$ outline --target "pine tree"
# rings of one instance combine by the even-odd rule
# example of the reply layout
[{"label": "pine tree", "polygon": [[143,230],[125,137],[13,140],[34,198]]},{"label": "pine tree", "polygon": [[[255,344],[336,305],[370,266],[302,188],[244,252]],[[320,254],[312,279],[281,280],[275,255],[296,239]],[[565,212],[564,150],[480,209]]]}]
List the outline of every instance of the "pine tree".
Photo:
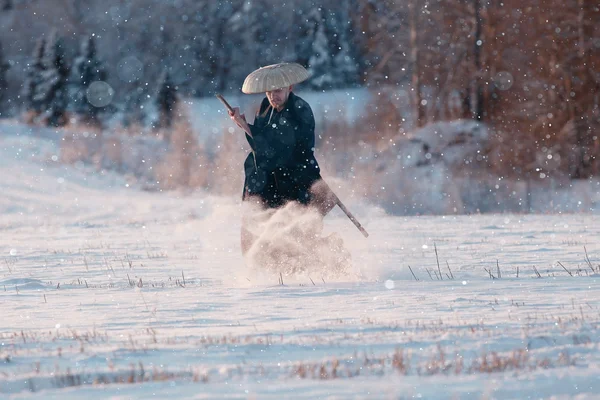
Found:
[{"label": "pine tree", "polygon": [[2,46],[0,42],[0,117],[5,116],[6,114],[5,97],[8,87],[7,83],[6,74],[9,68],[9,64],[4,61],[4,56]]},{"label": "pine tree", "polygon": [[312,75],[310,83],[313,88],[320,90],[328,89],[333,86],[334,80],[332,75],[333,69],[333,61],[330,52],[330,44],[329,39],[326,33],[325,21],[322,16],[322,8],[316,8],[309,14],[309,31],[308,33],[312,43],[312,53],[308,61],[309,71]]},{"label": "pine tree", "polygon": [[38,90],[38,86],[42,83],[42,73],[44,72],[45,68],[43,60],[46,43],[45,38],[40,38],[37,43],[34,52],[32,61],[29,65],[26,78],[22,89],[23,105],[25,113],[31,112],[35,116],[40,114],[43,109],[43,102],[36,98],[36,94]]},{"label": "pine tree", "polygon": [[41,102],[45,108],[44,112],[46,113],[48,126],[60,126],[66,123],[65,118],[69,100],[67,83],[70,71],[66,56],[64,43],[62,39],[52,34],[46,44],[43,61],[44,65],[46,69],[42,72],[42,80],[41,84],[37,86],[34,99]]},{"label": "pine tree", "polygon": [[145,95],[144,91],[141,87],[137,86],[127,91],[124,102],[122,123],[125,128],[129,128],[135,126],[144,128],[147,118],[143,108]]},{"label": "pine tree", "polygon": [[307,16],[307,11],[300,8],[296,8],[293,18],[293,26],[297,27],[297,32],[298,36],[294,44],[295,61],[304,66],[308,67],[310,59],[312,55],[312,35],[314,31],[314,23]]},{"label": "pine tree", "polygon": [[333,59],[333,67],[337,77],[336,87],[340,87],[351,86],[357,84],[359,80],[357,59],[353,46],[351,45],[352,39],[352,28],[353,23],[350,14],[350,0],[343,0],[336,13],[332,13],[332,27],[334,32],[337,32],[336,37],[337,38],[336,47],[337,52]]},{"label": "pine tree", "polygon": [[306,63],[312,76],[310,84],[314,89],[323,90],[332,89],[350,86],[359,82],[358,64],[356,58],[352,35],[353,22],[350,13],[350,0],[341,0],[340,4],[332,5],[329,9],[315,8],[309,11],[304,21],[305,28],[303,34],[306,38],[296,44],[297,61],[302,64]]},{"label": "pine tree", "polygon": [[2,11],[10,11],[13,9],[14,5],[12,0],[3,0],[2,3]]},{"label": "pine tree", "polygon": [[196,2],[188,7],[190,7],[189,13],[190,17],[183,24],[182,40],[186,43],[188,58],[183,69],[188,71],[186,76],[190,93],[195,96],[200,96],[209,94],[209,88],[212,80],[209,73],[209,66],[211,57],[209,51],[211,37],[208,32],[210,18],[206,10],[208,6],[205,2]]},{"label": "pine tree", "polygon": [[174,118],[174,114],[178,100],[177,96],[176,89],[171,79],[169,72],[165,69],[161,75],[159,87],[156,97],[156,105],[159,113],[158,128],[172,128]]},{"label": "pine tree", "polygon": [[[228,39],[234,47],[231,53],[231,68],[229,72],[228,86],[226,89],[239,91],[244,78],[249,73],[251,69],[281,61],[280,57],[276,59],[271,58],[275,55],[264,51],[270,47],[266,43],[271,27],[276,25],[275,20],[271,14],[264,14],[264,10],[269,6],[264,0],[254,0],[251,2],[244,2],[243,7],[232,16],[227,29],[230,33]],[[246,51],[237,51],[234,49],[243,49]],[[269,29],[265,29],[268,25]]]},{"label": "pine tree", "polygon": [[75,102],[74,107],[75,111],[83,116],[84,120],[91,121],[97,121],[98,112],[102,109],[92,105],[87,99],[87,91],[91,83],[98,81],[105,81],[107,76],[103,63],[98,59],[95,40],[93,35],[90,35],[82,42],[80,55],[75,60],[74,65],[76,89],[74,99]]}]

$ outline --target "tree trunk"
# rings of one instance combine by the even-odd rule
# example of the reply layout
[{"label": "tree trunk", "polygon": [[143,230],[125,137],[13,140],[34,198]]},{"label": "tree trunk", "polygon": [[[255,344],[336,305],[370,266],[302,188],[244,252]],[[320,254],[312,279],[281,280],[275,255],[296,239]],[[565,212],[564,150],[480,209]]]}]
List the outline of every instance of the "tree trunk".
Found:
[{"label": "tree trunk", "polygon": [[578,26],[578,54],[580,58],[584,58],[586,51],[585,46],[586,48],[585,33],[584,29],[585,7],[585,0],[578,0],[578,22],[577,20]]},{"label": "tree trunk", "polygon": [[[590,161],[588,151],[591,147],[589,141],[589,131],[586,127],[583,105],[576,97],[569,98],[570,111],[570,115],[574,123],[575,135],[575,147],[577,155],[577,165],[576,165],[573,178],[579,179],[588,178],[590,170]],[[586,71],[588,64],[586,47],[585,14],[585,0],[578,0],[577,25],[578,30],[577,45],[578,49],[577,54],[578,60],[576,69],[578,70],[574,75],[586,76]],[[569,92],[576,91],[571,80],[567,79],[569,86]],[[582,92],[578,96],[585,96]]]},{"label": "tree trunk", "polygon": [[411,78],[412,85],[415,119],[415,127],[422,127],[425,122],[425,108],[422,97],[419,64],[419,52],[417,31],[418,27],[418,17],[415,11],[415,0],[410,0],[408,4],[409,9],[410,27],[410,44],[411,48],[410,59],[412,67],[412,80]]},{"label": "tree trunk", "polygon": [[471,96],[471,110],[473,119],[480,121],[483,120],[484,115],[483,92],[482,50],[483,44],[482,23],[482,18],[481,14],[482,10],[481,0],[473,0],[475,24],[474,41],[474,66],[475,70],[474,77],[472,81]]}]

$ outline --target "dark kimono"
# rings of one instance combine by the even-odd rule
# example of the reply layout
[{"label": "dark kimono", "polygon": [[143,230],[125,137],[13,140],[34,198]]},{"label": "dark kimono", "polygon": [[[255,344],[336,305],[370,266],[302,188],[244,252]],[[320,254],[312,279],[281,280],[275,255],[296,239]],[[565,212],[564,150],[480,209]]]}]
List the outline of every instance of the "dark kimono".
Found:
[{"label": "dark kimono", "polygon": [[266,96],[262,101],[260,109],[255,119],[254,124],[250,125],[252,136],[245,134],[252,150],[244,162],[245,177],[243,201],[255,196],[266,206],[273,208],[279,207],[289,201],[296,201],[307,205],[311,200],[310,188],[320,177],[320,169],[314,156],[315,136],[315,120],[311,109],[307,102],[294,94],[290,93],[284,109],[280,112],[271,107]]}]

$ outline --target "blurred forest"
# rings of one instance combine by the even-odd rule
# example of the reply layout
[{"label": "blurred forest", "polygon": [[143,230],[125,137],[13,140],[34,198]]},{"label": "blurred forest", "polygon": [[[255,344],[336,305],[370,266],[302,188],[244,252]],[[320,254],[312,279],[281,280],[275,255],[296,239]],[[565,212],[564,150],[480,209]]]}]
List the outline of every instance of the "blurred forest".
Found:
[{"label": "blurred forest", "polygon": [[[169,111],[176,95],[195,97],[239,91],[246,74],[258,67],[282,61],[295,61],[309,68],[313,78],[304,86],[319,91],[362,86],[378,94],[375,104],[365,104],[372,116],[363,128],[353,128],[363,141],[385,141],[404,130],[415,129],[434,122],[470,119],[486,124],[494,134],[483,158],[488,170],[503,177],[520,177],[535,171],[577,179],[600,175],[600,6],[596,0],[324,0],[317,2],[302,0],[275,1],[261,0],[0,0],[0,112],[2,116],[29,114],[30,121],[42,112],[50,125],[63,125],[68,111],[95,122],[102,113],[123,112],[125,121],[142,121],[139,107],[152,97],[161,96],[155,103]],[[410,118],[402,118],[407,110],[398,110],[393,100],[399,89],[410,95]],[[157,123],[168,126],[170,122],[167,112]]]}]

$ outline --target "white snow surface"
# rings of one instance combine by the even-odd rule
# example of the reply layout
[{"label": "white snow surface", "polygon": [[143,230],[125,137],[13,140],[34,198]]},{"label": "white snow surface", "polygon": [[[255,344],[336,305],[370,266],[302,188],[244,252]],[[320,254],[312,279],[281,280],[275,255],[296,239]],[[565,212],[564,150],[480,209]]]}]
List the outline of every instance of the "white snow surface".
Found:
[{"label": "white snow surface", "polygon": [[247,269],[240,253],[241,200],[194,192],[149,193],[128,185],[122,177],[78,166],[66,166],[56,163],[58,134],[51,130],[20,131],[0,125],[0,305],[0,398],[89,399],[164,398],[297,399],[512,399],[516,398],[595,399],[600,391],[600,241],[600,216],[592,214],[493,215],[397,217],[387,215],[378,207],[353,201],[346,204],[371,235],[366,240],[337,208],[324,220],[325,234],[337,234],[352,255],[352,273],[335,277],[258,274]]}]

